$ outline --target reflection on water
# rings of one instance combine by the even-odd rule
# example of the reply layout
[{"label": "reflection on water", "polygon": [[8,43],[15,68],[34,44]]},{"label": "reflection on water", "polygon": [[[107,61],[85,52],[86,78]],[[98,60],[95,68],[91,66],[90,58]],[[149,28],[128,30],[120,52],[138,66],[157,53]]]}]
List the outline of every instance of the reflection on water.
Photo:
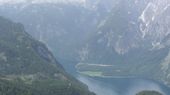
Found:
[{"label": "reflection on water", "polygon": [[145,90],[151,90],[152,92],[152,90],[160,92],[164,94],[165,95],[166,95],[163,90],[163,88],[160,88],[162,87],[158,84],[157,84],[154,82],[150,80],[136,79],[135,78],[134,82],[131,82],[131,84],[128,90],[127,91],[127,95],[134,95],[139,92]]},{"label": "reflection on water", "polygon": [[107,85],[106,84],[94,79],[85,77],[83,76],[78,76],[77,78],[82,82],[86,84],[87,86],[88,84],[89,90],[94,92],[98,95],[117,95],[119,94],[115,91],[113,90],[115,89],[113,89]]},{"label": "reflection on water", "polygon": [[165,95],[170,95],[167,93],[170,93],[170,89],[163,85],[157,82],[151,80],[141,79],[121,78],[91,78],[79,75],[77,78],[77,79],[81,81],[87,85],[88,85],[89,89],[90,90],[94,92],[98,95],[134,95],[138,92],[144,90],[153,90],[158,91],[164,94]]}]

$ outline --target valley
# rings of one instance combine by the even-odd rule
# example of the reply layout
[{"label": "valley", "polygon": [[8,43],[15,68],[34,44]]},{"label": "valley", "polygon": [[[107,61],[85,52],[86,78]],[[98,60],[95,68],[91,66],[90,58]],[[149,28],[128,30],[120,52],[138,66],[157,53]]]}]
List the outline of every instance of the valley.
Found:
[{"label": "valley", "polygon": [[[169,95],[170,81],[170,4],[170,0],[29,0],[6,0],[8,1],[0,0],[0,27],[0,81],[1,79],[0,86],[5,87],[5,90],[0,88],[0,94],[2,89],[4,93],[7,92],[6,88],[10,88],[10,91],[14,91],[19,95],[25,93],[29,95],[51,95],[55,94],[64,95],[95,95],[95,93],[98,95],[133,95],[147,93],[160,93],[154,92],[149,92],[145,91],[141,92],[143,90],[155,90],[165,95]],[[20,88],[23,86],[24,89]]]}]

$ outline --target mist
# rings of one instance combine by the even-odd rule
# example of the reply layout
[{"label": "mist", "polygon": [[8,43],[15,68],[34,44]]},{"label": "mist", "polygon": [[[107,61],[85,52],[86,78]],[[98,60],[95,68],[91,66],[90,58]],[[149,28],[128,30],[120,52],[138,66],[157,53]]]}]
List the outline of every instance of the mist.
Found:
[{"label": "mist", "polygon": [[[134,95],[140,91],[147,90],[169,95],[170,91],[170,21],[170,0],[0,0],[0,86],[1,84],[1,79],[7,81],[10,85],[10,80],[19,79],[14,87],[17,89],[23,87],[18,87],[18,84],[24,83],[26,89],[29,83],[31,88],[41,89],[39,93],[43,93],[43,89],[47,89],[47,95],[52,95],[51,92],[56,92],[52,90],[57,89],[58,93],[53,93],[55,95]],[[88,86],[89,90],[83,88],[81,82]],[[50,83],[41,83],[41,80],[46,81]],[[12,87],[10,91],[16,91]],[[34,93],[34,90],[31,90],[30,93]],[[40,84],[35,84],[37,80]],[[20,94],[17,95],[23,95],[21,90]],[[76,81],[76,77],[80,82]],[[50,81],[54,79],[54,83]],[[50,84],[54,84],[52,88]],[[68,92],[64,88],[68,88]],[[9,91],[8,88],[5,93]],[[59,85],[62,80],[61,86]],[[1,87],[0,89],[0,95],[1,93]],[[59,90],[64,89],[64,91]]]}]

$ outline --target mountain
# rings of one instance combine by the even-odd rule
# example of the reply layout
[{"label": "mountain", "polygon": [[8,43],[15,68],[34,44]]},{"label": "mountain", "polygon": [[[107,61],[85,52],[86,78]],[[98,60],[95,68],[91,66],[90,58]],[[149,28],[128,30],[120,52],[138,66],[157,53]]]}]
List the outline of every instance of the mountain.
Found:
[{"label": "mountain", "polygon": [[86,86],[75,79],[66,73],[62,66],[57,62],[55,58],[45,45],[37,40],[33,39],[34,38],[27,33],[26,33],[23,25],[19,23],[15,23],[9,20],[2,17],[0,17],[0,81],[1,79],[0,86],[1,86],[0,91],[1,94],[10,95],[14,95],[12,94],[19,95],[57,95],[55,94],[64,95],[94,95],[93,93],[89,92]]},{"label": "mountain", "polygon": [[[84,42],[88,38],[91,33],[91,31],[94,31],[98,22],[106,16],[108,12],[105,10],[110,10],[108,9],[99,10],[103,7],[93,9],[92,6],[95,5],[88,2],[87,7],[82,6],[74,3],[75,4],[59,3],[51,3],[32,4],[27,3],[17,4],[10,5],[12,4],[5,4],[0,6],[0,11],[1,15],[9,18],[17,22],[23,23],[26,28],[26,29],[30,35],[44,43],[52,50],[57,58],[61,61],[60,59],[69,60],[77,60],[77,56],[78,49]],[[77,39],[81,39],[82,40],[77,40]]]},{"label": "mountain", "polygon": [[[0,8],[0,15],[1,15],[10,19],[11,19],[16,22],[20,22],[20,23],[24,24],[26,31],[36,39],[46,44],[48,48],[52,51],[54,55],[67,71],[75,71],[75,64],[77,64],[79,60],[79,50],[84,44],[86,40],[90,38],[91,35],[93,35],[96,28],[99,22],[106,17],[107,17],[112,8],[115,4],[114,5],[115,0],[107,0],[107,2],[106,2],[102,0],[84,0],[84,3],[71,2],[67,2],[70,0],[38,0],[27,0],[27,2],[23,2],[17,3],[18,0],[12,1],[16,3],[13,3],[2,0],[7,3],[1,3]],[[34,4],[33,1],[38,1]],[[65,2],[58,2],[60,1],[67,1]],[[71,66],[73,68],[70,70]],[[21,0],[24,1],[26,0]],[[40,1],[42,2],[37,2]]]},{"label": "mountain", "polygon": [[100,23],[96,33],[96,37],[93,38],[99,43],[103,44],[104,42],[106,47],[112,48],[119,54],[124,54],[131,50],[135,48],[141,48],[139,47],[150,49],[157,49],[161,48],[166,47],[168,43],[169,31],[168,32],[169,19],[168,14],[169,16],[169,0],[164,0],[163,2],[159,0],[155,1],[155,2],[144,0],[138,1],[138,2],[133,0],[125,1],[119,0],[119,3],[113,9],[111,12],[110,16],[104,20]]},{"label": "mountain", "polygon": [[169,55],[170,47],[169,36],[170,34],[169,29],[170,22],[169,18],[170,12],[170,4],[169,0],[135,0],[129,0],[125,1],[123,0],[119,0],[117,4],[113,8],[109,16],[100,23],[94,34],[90,39],[86,41],[86,44],[82,48],[80,54],[81,59],[80,63],[76,66],[78,70],[85,74],[94,73],[98,73],[97,77],[98,76],[111,76],[115,77],[119,76],[124,77],[131,77],[148,78],[158,80],[168,85],[170,84],[169,73]]},{"label": "mountain", "polygon": [[[160,81],[170,86],[169,67],[170,43],[169,34],[170,36],[169,28],[170,22],[169,18],[170,4],[169,0],[106,0],[84,0],[82,4],[73,2],[71,3],[62,2],[58,3],[54,3],[54,1],[39,3],[27,3],[29,2],[11,4],[7,3],[0,5],[0,13],[4,16],[14,20],[14,21],[23,23],[29,33],[35,38],[46,44],[54,53],[60,62],[64,65],[64,61],[69,61],[67,63],[73,63],[80,62],[76,67],[78,71],[85,74],[89,74],[93,76],[115,77],[119,76],[124,77],[137,77],[148,78]],[[67,68],[71,68],[70,64],[66,64]]]}]

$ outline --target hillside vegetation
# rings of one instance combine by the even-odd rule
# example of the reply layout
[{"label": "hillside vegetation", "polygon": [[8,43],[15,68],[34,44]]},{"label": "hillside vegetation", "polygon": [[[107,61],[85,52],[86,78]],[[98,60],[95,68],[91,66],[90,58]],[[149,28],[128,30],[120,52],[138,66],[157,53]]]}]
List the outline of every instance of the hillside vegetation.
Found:
[{"label": "hillside vegetation", "polygon": [[2,17],[0,17],[0,95],[94,95],[93,93],[89,92],[87,87],[66,73],[62,66],[58,63],[52,54],[44,44],[39,42],[40,41],[35,40],[29,35],[25,32],[23,25],[18,23],[15,23]]}]

